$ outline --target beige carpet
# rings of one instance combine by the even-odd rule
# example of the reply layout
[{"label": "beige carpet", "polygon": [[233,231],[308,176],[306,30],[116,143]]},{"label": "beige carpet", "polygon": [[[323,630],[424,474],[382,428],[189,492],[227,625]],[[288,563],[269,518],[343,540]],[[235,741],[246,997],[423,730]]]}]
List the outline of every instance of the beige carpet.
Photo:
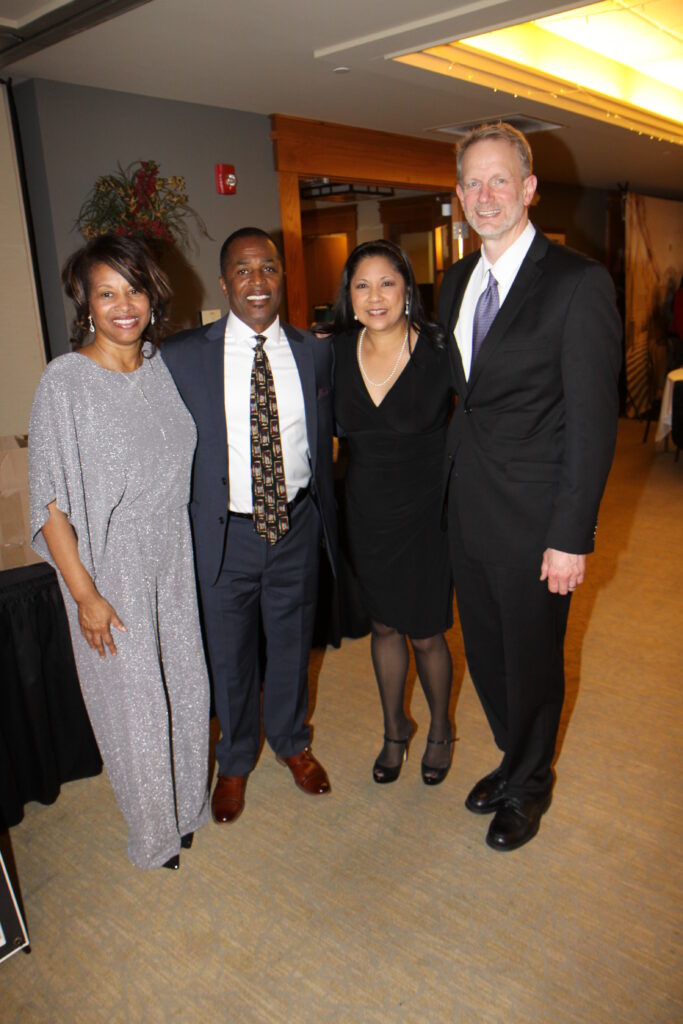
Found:
[{"label": "beige carpet", "polygon": [[597,553],[590,559],[588,581],[575,597],[567,647],[568,701],[554,803],[533,843],[509,855],[492,852],[483,844],[488,819],[472,816],[462,805],[470,784],[497,763],[497,755],[465,669],[457,627],[450,636],[456,669],[458,740],[452,772],[442,787],[427,789],[418,772],[427,724],[425,701],[416,687],[411,708],[419,728],[408,763],[396,785],[377,787],[369,774],[383,731],[365,639],[314,655],[311,666],[317,687],[315,750],[330,771],[334,793],[316,800],[299,793],[267,748],[248,784],[246,812],[234,826],[206,826],[176,872],[137,872],[126,862],[123,825],[105,777],[68,784],[54,806],[30,805],[12,837],[34,951],[0,963],[0,1019],[3,1023],[227,1022],[237,1024],[675,1024],[683,1021],[681,863],[683,804],[681,789],[683,464],[641,442],[641,425],[621,422],[617,462],[603,503]]}]

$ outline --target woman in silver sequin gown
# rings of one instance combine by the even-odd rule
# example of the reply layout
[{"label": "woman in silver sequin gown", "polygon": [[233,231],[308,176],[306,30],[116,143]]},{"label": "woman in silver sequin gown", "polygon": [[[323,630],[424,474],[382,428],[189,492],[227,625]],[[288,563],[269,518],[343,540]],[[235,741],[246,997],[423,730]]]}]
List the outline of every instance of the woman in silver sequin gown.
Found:
[{"label": "woman in silver sequin gown", "polygon": [[141,244],[128,238],[106,236],[92,241],[67,261],[63,274],[64,288],[77,307],[74,335],[78,350],[53,360],[43,374],[34,399],[29,435],[32,534],[35,549],[56,567],[64,598],[83,697],[112,787],[129,829],[128,854],[137,867],[177,866],[180,847],[190,845],[193,832],[207,821],[209,690],[198,616],[188,509],[190,477],[196,438],[196,429],[154,344],[170,293],[167,280]]}]

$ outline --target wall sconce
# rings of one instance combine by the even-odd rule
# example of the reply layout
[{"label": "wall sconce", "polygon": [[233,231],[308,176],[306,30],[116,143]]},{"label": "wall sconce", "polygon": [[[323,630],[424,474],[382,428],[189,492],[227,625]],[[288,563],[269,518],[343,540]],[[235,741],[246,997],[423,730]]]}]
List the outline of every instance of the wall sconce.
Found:
[{"label": "wall sconce", "polygon": [[462,259],[464,251],[464,239],[469,237],[469,225],[467,221],[453,221],[453,238],[457,241],[458,255],[458,259]]}]

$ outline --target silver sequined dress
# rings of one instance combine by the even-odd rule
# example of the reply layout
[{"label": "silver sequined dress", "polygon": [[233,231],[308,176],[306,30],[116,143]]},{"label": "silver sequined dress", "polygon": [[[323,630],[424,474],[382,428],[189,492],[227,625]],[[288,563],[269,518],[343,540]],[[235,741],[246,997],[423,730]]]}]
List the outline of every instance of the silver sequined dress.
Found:
[{"label": "silver sequined dress", "polygon": [[127,628],[127,633],[112,630],[119,654],[102,658],[89,647],[78,626],[77,607],[59,574],[83,697],[112,787],[129,829],[128,850],[132,864],[145,868],[159,866],[180,851],[180,836],[197,829],[208,819],[207,776],[208,757],[209,689],[198,616],[188,510],[191,467],[196,440],[196,429],[159,354],[152,355],[133,373],[110,371],[77,352],[53,359],[44,372],[34,399],[29,432],[29,466],[33,546],[54,566],[41,532],[52,500],[66,514],[77,535],[80,560]]}]

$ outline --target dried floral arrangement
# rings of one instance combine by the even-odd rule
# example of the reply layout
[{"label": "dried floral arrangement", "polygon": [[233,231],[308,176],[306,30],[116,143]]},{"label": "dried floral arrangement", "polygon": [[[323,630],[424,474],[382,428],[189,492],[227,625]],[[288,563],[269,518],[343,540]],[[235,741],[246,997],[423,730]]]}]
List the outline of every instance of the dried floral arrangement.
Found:
[{"label": "dried floral arrangement", "polygon": [[160,175],[158,163],[152,160],[134,162],[124,169],[118,164],[118,173],[98,177],[78,214],[76,225],[87,240],[105,234],[118,234],[141,239],[148,242],[175,243],[187,249],[190,242],[188,224],[193,223],[203,235],[210,238],[204,221],[189,204],[185,180],[182,176],[164,177]]}]

